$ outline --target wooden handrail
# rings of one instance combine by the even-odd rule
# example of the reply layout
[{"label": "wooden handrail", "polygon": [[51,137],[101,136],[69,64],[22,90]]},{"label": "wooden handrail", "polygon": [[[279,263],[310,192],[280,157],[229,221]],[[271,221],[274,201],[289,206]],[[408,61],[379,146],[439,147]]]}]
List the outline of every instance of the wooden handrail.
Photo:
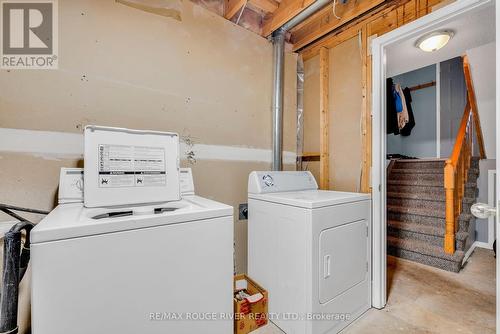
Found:
[{"label": "wooden handrail", "polygon": [[471,113],[470,103],[467,101],[465,108],[460,125],[453,149],[450,157],[447,162],[450,161],[455,167],[458,162],[465,138],[467,127]]},{"label": "wooden handrail", "polygon": [[467,88],[467,93],[468,101],[470,104],[472,110],[476,132],[477,140],[479,148],[481,160],[486,158],[484,142],[483,137],[479,115],[475,92],[472,77],[469,60],[467,56],[463,56],[463,61],[464,75]]},{"label": "wooden handrail", "polygon": [[[451,254],[455,253],[455,234],[458,229],[458,221],[462,208],[462,201],[464,196],[467,179],[473,153],[473,135],[476,134],[481,159],[486,158],[484,144],[477,106],[468,59],[465,55],[463,58],[464,74],[467,88],[467,101],[460,125],[455,143],[450,157],[446,162],[444,169],[444,184],[446,200],[445,230],[444,245],[445,252]],[[474,134],[472,130],[473,125],[475,129]]]}]

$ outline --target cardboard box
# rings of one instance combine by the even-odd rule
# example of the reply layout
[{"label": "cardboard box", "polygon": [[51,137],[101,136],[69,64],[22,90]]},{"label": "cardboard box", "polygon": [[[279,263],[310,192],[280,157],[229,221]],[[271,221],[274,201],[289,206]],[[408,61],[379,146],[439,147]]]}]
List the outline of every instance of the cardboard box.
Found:
[{"label": "cardboard box", "polygon": [[243,300],[239,300],[235,297],[233,298],[234,308],[234,334],[245,334],[253,331],[260,327],[265,326],[268,322],[268,292],[245,274],[234,276],[234,290],[235,294],[244,287],[246,287],[246,291],[251,297]]}]

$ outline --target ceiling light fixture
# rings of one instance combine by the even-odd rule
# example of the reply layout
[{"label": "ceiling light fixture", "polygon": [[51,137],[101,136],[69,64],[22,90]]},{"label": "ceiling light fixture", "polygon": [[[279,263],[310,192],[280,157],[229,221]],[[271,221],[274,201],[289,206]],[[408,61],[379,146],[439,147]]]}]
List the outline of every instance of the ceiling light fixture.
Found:
[{"label": "ceiling light fixture", "polygon": [[424,35],[417,40],[415,46],[426,52],[433,52],[438,50],[445,46],[454,35],[454,32],[449,30],[444,30],[440,31],[437,31]]}]

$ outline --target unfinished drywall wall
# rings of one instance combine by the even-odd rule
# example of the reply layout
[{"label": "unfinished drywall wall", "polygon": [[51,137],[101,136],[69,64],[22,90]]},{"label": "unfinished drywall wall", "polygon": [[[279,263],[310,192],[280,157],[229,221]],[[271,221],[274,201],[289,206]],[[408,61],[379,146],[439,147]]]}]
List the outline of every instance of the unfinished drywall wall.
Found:
[{"label": "unfinished drywall wall", "polygon": [[[362,98],[362,66],[359,39],[355,37],[329,50],[329,119],[330,189],[342,191],[359,191],[360,185],[362,154],[361,129]],[[320,142],[320,110],[319,103],[320,99],[319,84],[319,55],[304,62],[305,77],[304,82],[304,152],[319,152]],[[305,169],[311,170],[319,183],[319,162],[308,162],[304,163]]]},{"label": "unfinished drywall wall", "polygon": [[[304,62],[304,105],[303,120],[304,118],[303,152],[319,152],[320,144],[320,137],[319,133],[320,127],[320,123],[319,118],[320,114],[319,85],[320,81],[319,62],[319,55]],[[303,162],[303,169],[311,171],[315,177],[318,184],[319,184],[319,162],[315,161]]]},{"label": "unfinished drywall wall", "polygon": [[[188,142],[194,142],[196,163],[190,165],[185,157],[190,145],[184,145],[182,165],[193,168],[197,193],[234,206],[246,201],[248,173],[253,170],[270,168],[271,144],[272,45],[265,39],[187,1],[155,1],[155,6],[178,10],[178,17],[163,15],[108,0],[59,1],[59,70],[0,71],[0,128],[26,129],[15,142],[2,141],[0,156],[0,202],[49,210],[54,206],[60,167],[80,165],[81,156],[66,152],[78,153],[78,148],[72,149],[59,144],[65,137],[56,133],[55,149],[39,149],[34,143],[39,137],[37,130],[81,134],[83,125],[90,124],[177,132]],[[287,52],[285,62],[284,144],[286,169],[293,168],[296,143],[296,56]],[[235,220],[236,268],[238,272],[246,272],[246,222]],[[150,5],[150,1],[133,0],[135,4]]]},{"label": "unfinished drywall wall", "polygon": [[461,57],[456,57],[440,63],[440,77],[439,81],[440,99],[440,135],[440,157],[445,158],[449,158],[452,152],[457,137],[467,100],[467,90],[463,68],[463,62]]},{"label": "unfinished drywall wall", "polygon": [[[488,170],[495,169],[496,159],[497,132],[496,123],[496,99],[495,67],[496,43],[494,42],[467,51],[466,53],[469,59],[474,88],[476,96],[483,135],[487,159],[480,161],[480,174],[478,182],[479,193],[477,201],[479,202],[488,203]],[[488,219],[476,219],[475,233],[476,241],[487,244],[489,232]]]},{"label": "unfinished drywall wall", "polygon": [[469,59],[474,88],[475,92],[484,140],[486,155],[489,159],[496,159],[496,129],[495,125],[496,119],[495,108],[496,104],[495,97],[495,53],[496,42],[493,42],[473,49],[467,50],[466,53]]},{"label": "unfinished drywall wall", "polygon": [[361,173],[362,153],[361,118],[363,98],[362,93],[362,66],[359,39],[355,37],[331,49],[330,50],[330,77],[329,96],[330,126],[329,130],[330,148],[330,189],[345,191],[359,191]]}]

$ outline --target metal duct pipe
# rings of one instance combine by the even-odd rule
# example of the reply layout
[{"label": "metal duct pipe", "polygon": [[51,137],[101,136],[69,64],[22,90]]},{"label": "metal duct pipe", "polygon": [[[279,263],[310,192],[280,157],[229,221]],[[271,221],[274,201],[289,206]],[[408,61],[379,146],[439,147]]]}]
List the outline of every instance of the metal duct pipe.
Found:
[{"label": "metal duct pipe", "polygon": [[272,38],[273,46],[273,97],[272,101],[273,115],[272,165],[272,170],[282,170],[283,133],[283,101],[284,83],[283,79],[284,67],[284,52],[285,38],[287,31],[291,29],[331,2],[331,0],[317,0],[299,14],[286,23],[280,28],[273,32]]},{"label": "metal duct pipe", "polygon": [[302,22],[313,14],[327,5],[333,1],[331,0],[317,0],[304,10],[296,16],[283,25],[280,29],[287,31],[293,28],[297,25]]},{"label": "metal duct pipe", "polygon": [[274,32],[272,37],[273,45],[273,97],[272,101],[273,109],[273,144],[272,142],[273,151],[272,170],[278,171],[282,169],[283,125],[283,105],[284,85],[283,81],[284,73],[284,47],[286,30],[279,29]]}]

